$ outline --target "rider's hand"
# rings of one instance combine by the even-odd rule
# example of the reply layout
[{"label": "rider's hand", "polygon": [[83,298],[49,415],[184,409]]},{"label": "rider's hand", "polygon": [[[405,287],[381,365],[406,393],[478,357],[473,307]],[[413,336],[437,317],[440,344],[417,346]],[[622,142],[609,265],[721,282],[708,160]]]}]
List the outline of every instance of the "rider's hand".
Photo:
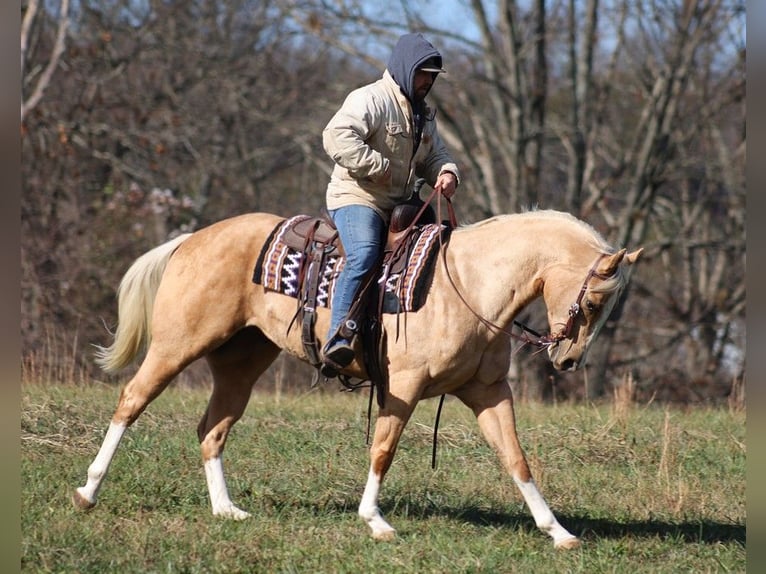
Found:
[{"label": "rider's hand", "polygon": [[434,186],[434,189],[449,199],[454,195],[457,185],[457,181],[456,177],[452,172],[444,171],[438,177]]}]

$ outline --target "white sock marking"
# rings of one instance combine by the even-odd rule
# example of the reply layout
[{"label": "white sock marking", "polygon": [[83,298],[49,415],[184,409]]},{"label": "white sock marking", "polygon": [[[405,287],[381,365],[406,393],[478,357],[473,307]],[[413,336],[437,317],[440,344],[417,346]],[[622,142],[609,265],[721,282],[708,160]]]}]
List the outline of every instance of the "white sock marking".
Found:
[{"label": "white sock marking", "polygon": [[77,492],[84,498],[92,504],[96,504],[98,492],[106,475],[112,460],[120,442],[127,428],[126,424],[111,422],[109,426],[101,447],[96,457],[88,469],[87,474],[87,483],[82,487],[77,488]]},{"label": "white sock marking", "polygon": [[544,499],[537,488],[533,480],[526,483],[514,478],[514,480],[522,494],[525,501],[528,506],[538,528],[550,535],[554,540],[554,544],[558,546],[565,542],[570,542],[578,539],[573,535],[560,525]]},{"label": "white sock marking", "polygon": [[377,504],[381,481],[370,467],[368,478],[358,511],[359,515],[368,525],[371,529],[373,538],[386,539],[392,538],[395,533],[394,528],[384,519],[380,510]]},{"label": "white sock marking", "polygon": [[248,518],[250,514],[236,507],[230,499],[223,472],[223,466],[221,457],[216,457],[205,461],[204,465],[206,477],[213,514],[237,520]]}]

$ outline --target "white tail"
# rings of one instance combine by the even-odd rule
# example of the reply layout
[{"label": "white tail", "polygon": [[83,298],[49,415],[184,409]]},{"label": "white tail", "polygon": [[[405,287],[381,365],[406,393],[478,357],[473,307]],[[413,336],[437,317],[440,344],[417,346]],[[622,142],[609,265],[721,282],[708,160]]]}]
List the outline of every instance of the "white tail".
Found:
[{"label": "white tail", "polygon": [[139,257],[128,270],[121,281],[118,290],[118,323],[113,342],[109,347],[97,346],[96,361],[104,371],[114,372],[128,365],[139,353],[147,348],[151,338],[151,321],[155,296],[168,261],[179,245],[192,234],[183,234],[153,249]]}]

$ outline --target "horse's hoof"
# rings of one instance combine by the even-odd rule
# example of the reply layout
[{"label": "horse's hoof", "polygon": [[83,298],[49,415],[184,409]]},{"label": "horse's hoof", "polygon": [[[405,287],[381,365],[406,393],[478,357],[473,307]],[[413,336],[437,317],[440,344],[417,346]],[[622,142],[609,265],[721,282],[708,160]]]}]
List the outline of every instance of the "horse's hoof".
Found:
[{"label": "horse's hoof", "polygon": [[396,531],[392,529],[390,530],[384,530],[376,532],[372,534],[373,539],[380,541],[393,541],[396,537]]},{"label": "horse's hoof", "polygon": [[556,549],[568,550],[575,549],[581,546],[581,541],[576,537],[571,537],[573,538],[567,538],[554,544]]},{"label": "horse's hoof", "polygon": [[76,508],[82,510],[89,510],[95,507],[96,503],[89,500],[81,494],[77,489],[72,496],[72,501],[75,507]]},{"label": "horse's hoof", "polygon": [[222,518],[227,519],[238,521],[245,520],[251,517],[251,514],[232,505],[232,506],[225,509],[214,512],[214,515]]}]

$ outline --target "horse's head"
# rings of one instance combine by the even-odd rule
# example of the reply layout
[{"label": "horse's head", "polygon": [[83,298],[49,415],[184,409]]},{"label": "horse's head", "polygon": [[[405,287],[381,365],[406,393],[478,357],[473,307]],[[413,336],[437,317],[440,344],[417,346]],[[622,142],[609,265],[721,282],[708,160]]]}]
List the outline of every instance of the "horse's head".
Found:
[{"label": "horse's head", "polygon": [[574,370],[584,364],[589,347],[608,318],[627,282],[629,276],[624,270],[625,265],[632,265],[642,253],[642,248],[628,254],[625,248],[613,254],[603,255],[587,270],[583,270],[581,274],[573,274],[569,268],[561,276],[549,277],[544,283],[544,296],[551,333],[548,337],[548,355],[557,370]]}]

